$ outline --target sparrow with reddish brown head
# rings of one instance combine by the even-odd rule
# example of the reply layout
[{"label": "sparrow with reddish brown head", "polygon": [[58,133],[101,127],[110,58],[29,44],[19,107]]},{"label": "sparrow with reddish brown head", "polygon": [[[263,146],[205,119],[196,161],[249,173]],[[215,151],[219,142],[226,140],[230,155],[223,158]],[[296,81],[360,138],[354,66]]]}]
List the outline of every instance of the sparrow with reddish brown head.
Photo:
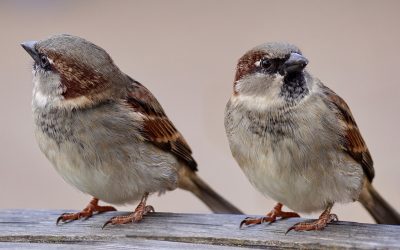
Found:
[{"label": "sparrow with reddish brown head", "polygon": [[332,206],[336,203],[344,203],[359,200],[378,223],[400,224],[400,216],[376,191],[371,184],[375,174],[371,156],[349,108],[343,99],[306,71],[308,61],[296,46],[283,43],[266,43],[254,48],[241,57],[238,63],[233,89],[233,94],[226,107],[225,118],[225,128],[233,156],[251,183],[264,195],[272,198],[278,202],[274,209],[263,218],[246,218],[241,225],[258,224],[264,222],[273,222],[278,218],[298,217],[298,213],[281,211],[283,204],[296,212],[311,212],[324,211],[317,220],[310,222],[301,222],[290,228],[298,231],[323,229],[328,223],[337,220],[337,216],[331,213]]},{"label": "sparrow with reddish brown head", "polygon": [[183,137],[168,118],[160,104],[147,88],[124,73],[118,68],[105,50],[84,39],[69,35],[56,35],[42,41],[23,42],[22,47],[34,58],[33,73],[34,88],[32,105],[36,138],[40,148],[64,180],[86,194],[93,196],[92,202],[80,213],[69,213],[61,215],[58,220],[63,222],[90,217],[93,213],[116,210],[112,207],[105,207],[97,205],[99,200],[114,204],[123,204],[141,201],[135,211],[131,215],[114,217],[106,223],[119,224],[140,221],[146,213],[153,211],[153,207],[146,205],[148,195],[154,193],[163,193],[178,187],[190,191],[199,198],[215,213],[240,213],[240,211],[215,192],[196,174],[197,165],[192,156],[192,151]]}]

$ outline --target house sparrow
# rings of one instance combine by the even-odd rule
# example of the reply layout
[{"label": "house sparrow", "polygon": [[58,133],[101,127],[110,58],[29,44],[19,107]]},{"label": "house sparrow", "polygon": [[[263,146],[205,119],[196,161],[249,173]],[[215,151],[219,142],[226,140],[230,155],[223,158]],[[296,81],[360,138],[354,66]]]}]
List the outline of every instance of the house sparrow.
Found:
[{"label": "house sparrow", "polygon": [[318,219],[311,222],[300,222],[287,230],[321,230],[329,223],[338,219],[336,215],[331,213],[331,208],[336,202],[341,203],[360,201],[378,223],[400,224],[400,216],[377,192],[371,184],[374,177],[373,161],[349,108],[343,99],[306,71],[308,61],[296,46],[283,43],[266,43],[254,48],[241,57],[238,63],[233,88],[233,94],[226,106],[225,117],[225,128],[233,156],[249,180],[262,194],[270,197],[278,202],[274,209],[263,218],[247,218],[240,224],[250,225],[265,222],[274,222],[278,218],[298,217],[298,213],[281,211],[284,205],[297,212],[311,212],[324,211]]},{"label": "house sparrow", "polygon": [[25,42],[21,44],[34,60],[33,71],[33,81],[34,85],[32,105],[36,138],[40,148],[64,180],[81,191],[94,197],[87,207],[79,213],[65,213],[56,220],[64,222],[91,217],[94,212],[103,212],[115,210],[112,206],[98,206],[99,200],[114,204],[126,204],[141,200],[135,211],[127,216],[115,216],[105,224],[121,224],[139,221],[149,212],[154,211],[153,207],[146,205],[148,195],[154,193],[163,193],[178,187],[191,192],[201,200],[215,213],[242,213],[214,191],[196,174],[197,165],[192,156],[192,151],[183,137],[168,118],[160,104],[147,88],[124,73],[116,66],[107,52],[94,44],[79,37],[64,34],[54,36],[42,41]]}]

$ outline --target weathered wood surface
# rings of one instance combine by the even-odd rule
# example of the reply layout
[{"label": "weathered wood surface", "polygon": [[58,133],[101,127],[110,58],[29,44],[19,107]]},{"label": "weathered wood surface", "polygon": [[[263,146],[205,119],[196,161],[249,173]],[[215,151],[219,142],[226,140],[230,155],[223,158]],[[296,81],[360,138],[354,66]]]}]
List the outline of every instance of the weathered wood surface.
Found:
[{"label": "weathered wood surface", "polygon": [[126,248],[137,249],[218,249],[273,248],[333,249],[344,248],[377,249],[400,249],[400,226],[365,224],[346,222],[338,222],[328,226],[325,230],[316,232],[291,232],[285,235],[286,228],[303,219],[298,218],[280,221],[270,225],[265,224],[239,229],[238,225],[244,217],[240,215],[192,214],[154,213],[147,216],[141,223],[118,226],[109,226],[102,230],[103,223],[113,216],[125,213],[113,212],[97,215],[87,220],[58,225],[55,224],[56,218],[64,211],[26,210],[0,210],[0,249],[24,248],[35,249],[55,248],[66,249],[74,248],[79,249],[97,248],[118,249]]}]

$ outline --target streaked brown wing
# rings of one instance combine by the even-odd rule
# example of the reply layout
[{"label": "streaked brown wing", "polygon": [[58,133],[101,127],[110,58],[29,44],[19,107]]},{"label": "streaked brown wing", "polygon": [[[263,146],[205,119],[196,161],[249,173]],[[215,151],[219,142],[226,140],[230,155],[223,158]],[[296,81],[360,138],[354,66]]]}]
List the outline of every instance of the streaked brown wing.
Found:
[{"label": "streaked brown wing", "polygon": [[343,144],[343,149],[355,160],[362,165],[364,172],[371,182],[375,175],[373,165],[373,161],[365,142],[362,137],[357,125],[349,108],[345,101],[333,91],[324,85],[324,92],[327,97],[332,105],[337,109],[339,118],[344,122],[345,126],[345,134]]},{"label": "streaked brown wing", "polygon": [[191,149],[183,137],[168,118],[157,100],[146,87],[145,87],[138,82],[132,79],[132,84],[130,87],[130,91],[127,98],[127,103],[137,112],[139,112],[145,115],[144,122],[142,129],[142,134],[145,139],[162,149],[171,152],[179,159],[186,163],[192,170],[197,171],[197,163],[193,158]]}]

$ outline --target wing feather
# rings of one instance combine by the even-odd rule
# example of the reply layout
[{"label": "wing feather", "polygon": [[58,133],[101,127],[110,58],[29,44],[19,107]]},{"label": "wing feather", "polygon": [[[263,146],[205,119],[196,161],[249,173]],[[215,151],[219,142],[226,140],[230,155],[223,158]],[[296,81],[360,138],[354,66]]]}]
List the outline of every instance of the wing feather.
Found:
[{"label": "wing feather", "polygon": [[327,87],[323,85],[323,90],[325,95],[327,96],[330,103],[337,112],[338,117],[343,123],[345,128],[344,134],[344,138],[342,146],[343,150],[346,152],[356,161],[363,167],[364,172],[370,181],[374,178],[375,172],[374,174],[373,162],[372,158],[364,140],[362,137],[358,127],[350,110],[350,109],[344,100],[333,91]]},{"label": "wing feather", "polygon": [[144,123],[141,131],[143,136],[148,142],[152,143],[163,150],[168,151],[175,155],[180,160],[186,163],[193,171],[197,171],[197,164],[192,156],[192,152],[189,146],[183,137],[166,115],[160,104],[147,88],[135,80],[131,79],[132,81],[126,101],[133,110],[144,115]]}]

